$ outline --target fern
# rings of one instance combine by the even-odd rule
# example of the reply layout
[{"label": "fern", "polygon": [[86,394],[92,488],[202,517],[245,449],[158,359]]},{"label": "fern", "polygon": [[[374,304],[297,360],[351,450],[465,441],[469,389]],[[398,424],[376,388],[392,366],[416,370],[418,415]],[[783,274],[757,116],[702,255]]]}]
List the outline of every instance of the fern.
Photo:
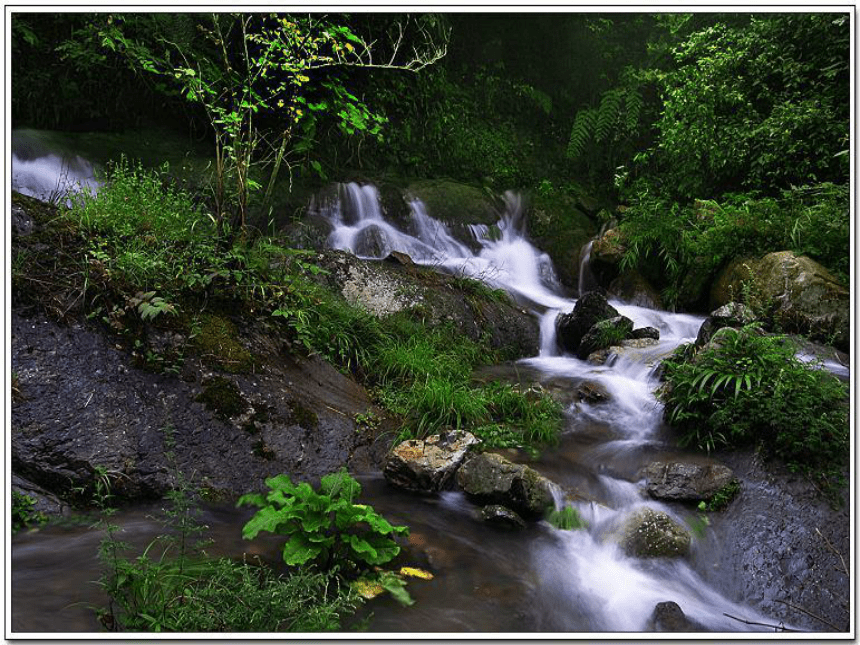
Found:
[{"label": "fern", "polygon": [[570,135],[567,151],[568,159],[577,159],[583,152],[587,143],[592,139],[596,142],[608,142],[616,131],[621,130],[628,136],[633,134],[638,127],[643,105],[643,100],[637,88],[614,88],[603,93],[598,108],[586,108],[578,111]]},{"label": "fern", "polygon": [[604,141],[608,139],[612,133],[613,127],[617,124],[620,112],[622,90],[610,90],[603,94],[597,118],[596,129],[594,134],[596,141]]},{"label": "fern", "polygon": [[597,119],[597,114],[596,110],[592,108],[581,110],[577,113],[571,132],[567,150],[567,156],[571,159],[576,159],[582,152],[586,144],[591,138],[595,128]]}]

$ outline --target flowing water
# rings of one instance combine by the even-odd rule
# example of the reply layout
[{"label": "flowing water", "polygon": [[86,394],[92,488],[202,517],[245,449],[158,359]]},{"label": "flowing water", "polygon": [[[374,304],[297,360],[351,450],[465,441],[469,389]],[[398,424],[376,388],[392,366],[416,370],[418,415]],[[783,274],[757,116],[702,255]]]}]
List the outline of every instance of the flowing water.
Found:
[{"label": "flowing water", "polygon": [[[495,227],[470,226],[471,239],[456,239],[446,225],[432,218],[420,201],[412,201],[409,223],[401,229],[385,221],[374,186],[342,185],[339,198],[320,210],[333,226],[328,245],[378,259],[396,250],[410,255],[415,262],[475,278],[506,291],[536,314],[541,327],[540,355],[498,369],[498,373],[568,389],[585,380],[599,385],[610,395],[609,403],[571,403],[561,444],[530,463],[573,494],[558,503],[573,505],[588,524],[587,530],[561,531],[542,521],[515,533],[488,527],[476,517],[476,508],[457,492],[446,492],[436,497],[416,497],[393,489],[379,476],[362,478],[364,500],[395,523],[410,525],[410,550],[419,565],[432,569],[436,578],[409,584],[417,604],[405,610],[386,597],[370,602],[370,632],[634,632],[646,630],[656,603],[672,600],[706,630],[718,632],[763,629],[728,618],[725,613],[754,622],[772,622],[714,589],[721,579],[708,569],[718,563],[720,545],[707,530],[694,539],[692,554],[686,560],[640,559],[626,555],[612,538],[623,519],[643,505],[661,510],[685,524],[695,521],[694,513],[644,498],[638,473],[650,460],[676,456],[665,436],[661,407],[654,395],[656,364],[678,344],[694,339],[703,318],[611,303],[638,326],[654,326],[662,332],[659,344],[615,357],[600,366],[562,355],[556,347],[554,321],[559,312],[569,312],[575,303],[560,287],[549,258],[527,240],[522,207],[516,194],[506,194],[506,212]],[[94,581],[100,576],[96,550],[102,534],[86,525],[54,526],[14,536],[12,543],[12,628],[16,633],[100,631],[90,607],[106,603]],[[253,551],[277,561],[278,540],[242,542],[239,531],[249,513],[211,506],[203,516],[214,538],[213,555],[235,555]],[[141,548],[163,529],[151,514],[157,507],[125,510],[113,519],[122,527],[120,538]],[[14,157],[13,172],[20,178],[34,161]]]}]

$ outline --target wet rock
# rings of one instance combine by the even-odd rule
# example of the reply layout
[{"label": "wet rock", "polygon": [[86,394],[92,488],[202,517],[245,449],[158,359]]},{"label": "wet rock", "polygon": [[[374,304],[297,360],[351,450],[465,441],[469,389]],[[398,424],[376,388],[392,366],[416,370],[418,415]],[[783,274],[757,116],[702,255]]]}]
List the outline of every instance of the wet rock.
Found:
[{"label": "wet rock", "polygon": [[355,251],[357,256],[369,258],[381,258],[387,255],[389,245],[387,237],[384,231],[379,227],[372,224],[361,230],[355,241]]},{"label": "wet rock", "polygon": [[611,398],[607,389],[600,383],[587,381],[580,384],[576,391],[575,395],[577,400],[592,404],[608,402]]},{"label": "wet rock", "polygon": [[393,251],[386,256],[385,261],[394,264],[405,266],[413,266],[414,264],[412,258],[408,254],[401,252],[397,251]]},{"label": "wet rock", "polygon": [[660,632],[669,632],[678,633],[702,631],[702,626],[688,618],[681,609],[678,604],[672,601],[657,603],[651,618],[651,624],[653,631]]},{"label": "wet rock", "polygon": [[634,270],[629,270],[622,273],[611,282],[607,290],[611,296],[628,304],[653,309],[663,309],[662,300],[657,290],[638,272]]},{"label": "wet rock", "polygon": [[408,315],[412,314],[430,327],[453,324],[457,330],[475,341],[488,336],[492,348],[501,350],[506,360],[536,355],[539,350],[539,325],[533,316],[503,299],[484,296],[480,290],[471,290],[453,276],[439,273],[429,268],[369,260],[363,260],[345,252],[329,250],[315,256],[315,262],[326,271],[313,278],[340,293],[350,304],[359,307],[380,318],[401,312]]},{"label": "wet rock", "polygon": [[483,520],[487,523],[506,528],[525,528],[526,524],[519,514],[504,506],[500,505],[486,505],[481,510],[481,515]]},{"label": "wet rock", "polygon": [[631,340],[637,340],[646,339],[659,340],[660,336],[660,331],[657,329],[651,326],[635,329],[630,333],[628,339]]},{"label": "wet rock", "polygon": [[585,294],[578,299],[572,311],[567,314],[559,314],[555,322],[558,344],[562,350],[575,355],[583,338],[597,322],[621,316],[619,312],[607,302],[606,297],[597,291],[593,291]]},{"label": "wet rock", "polygon": [[488,225],[495,224],[498,219],[497,205],[493,198],[480,188],[447,179],[432,179],[413,182],[408,186],[407,195],[421,199],[430,215],[436,219],[449,224],[461,223],[468,224],[482,223]]},{"label": "wet rock", "polygon": [[755,321],[756,317],[753,311],[745,305],[737,302],[731,302],[711,312],[710,316],[704,321],[699,330],[695,344],[700,347],[707,343],[716,331],[722,328],[728,327],[733,328],[741,328]]},{"label": "wet rock", "polygon": [[13,204],[11,208],[11,231],[13,237],[24,237],[32,234],[34,230],[34,222],[32,217],[18,204]]},{"label": "wet rock", "polygon": [[741,292],[741,281],[752,281],[759,298],[772,303],[774,310],[774,318],[784,330],[808,334],[815,340],[825,341],[844,351],[848,351],[849,344],[850,294],[824,267],[806,256],[799,256],[790,251],[783,251],[769,254],[760,259],[747,261],[738,266],[730,263],[725,274],[718,279],[720,287],[715,293],[712,289],[712,299],[722,300],[727,292],[737,297]]},{"label": "wet rock", "polygon": [[59,499],[56,495],[33,483],[13,473],[11,483],[12,490],[28,497],[34,501],[32,512],[43,514],[47,516],[60,516],[69,514],[71,510],[68,504]]},{"label": "wet rock", "polygon": [[[171,465],[164,455],[172,441],[176,466],[201,489],[233,496],[261,488],[265,478],[286,472],[297,480],[311,481],[350,462],[350,456],[373,438],[356,432],[354,415],[371,407],[365,389],[318,357],[305,358],[280,353],[281,340],[260,330],[258,336],[253,321],[245,321],[244,338],[260,362],[254,374],[229,375],[229,380],[243,398],[240,416],[223,418],[195,399],[215,376],[198,355],[185,355],[185,367],[196,376],[192,382],[135,368],[129,355],[98,329],[79,324],[61,326],[40,316],[26,318],[12,311],[12,364],[25,397],[12,410],[12,464],[15,473],[68,503],[90,502],[93,483],[100,467],[112,473],[112,493],[125,500],[159,497],[172,485]],[[245,418],[254,408],[255,429],[251,432]],[[298,401],[313,414],[296,415]],[[313,428],[303,427],[304,418],[316,418]],[[87,491],[82,495],[75,494],[76,487]]]},{"label": "wet rock", "polygon": [[691,539],[689,532],[665,513],[649,508],[643,508],[633,513],[624,523],[621,533],[620,542],[623,549],[628,555],[645,558],[652,557],[679,557],[687,555],[690,549]]},{"label": "wet rock", "polygon": [[468,432],[459,431],[441,435],[433,435],[424,440],[419,439],[404,441],[393,449],[387,461],[383,473],[387,481],[396,487],[412,492],[431,493],[445,489],[452,480],[454,474],[462,463],[470,447],[479,443],[478,439]]},{"label": "wet rock", "polygon": [[553,483],[528,466],[517,464],[497,454],[484,453],[468,458],[457,472],[456,479],[458,485],[470,498],[484,504],[500,504],[512,509],[526,519],[538,519],[542,517],[546,509],[553,504]]},{"label": "wet rock", "polygon": [[585,359],[595,351],[615,345],[627,338],[633,328],[632,320],[624,316],[617,316],[596,322],[582,338],[576,351],[577,356],[581,359]]},{"label": "wet rock", "polygon": [[699,464],[678,462],[666,463],[657,461],[650,464],[645,468],[646,488],[649,494],[656,499],[671,501],[698,501],[710,499],[714,494],[734,480],[734,472],[729,468],[720,464]]}]

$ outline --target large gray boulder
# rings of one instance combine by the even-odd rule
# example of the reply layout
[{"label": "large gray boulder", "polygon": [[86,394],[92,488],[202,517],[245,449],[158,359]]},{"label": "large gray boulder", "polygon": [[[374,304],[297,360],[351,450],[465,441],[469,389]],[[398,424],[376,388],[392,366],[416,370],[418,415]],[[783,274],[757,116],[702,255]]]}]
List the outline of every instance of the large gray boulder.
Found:
[{"label": "large gray boulder", "polygon": [[636,511],[624,522],[620,536],[620,544],[623,550],[629,555],[642,558],[659,557],[683,557],[689,552],[691,541],[689,532],[665,513],[649,508],[643,508]]},{"label": "large gray boulder", "polygon": [[470,447],[481,442],[475,437],[464,430],[441,435],[433,435],[425,439],[410,440],[402,442],[393,449],[384,467],[383,474],[388,482],[399,488],[413,492],[426,493],[433,493],[447,488],[455,473],[462,463]]},{"label": "large gray boulder", "polygon": [[654,498],[669,501],[696,501],[707,500],[734,479],[734,471],[723,465],[714,463],[704,464],[673,462],[668,463],[657,461],[648,465],[644,471],[647,492]]},{"label": "large gray boulder", "polygon": [[581,296],[577,301],[572,311],[566,314],[559,314],[555,322],[558,344],[562,350],[573,354],[577,353],[582,339],[596,323],[620,316],[619,312],[609,304],[605,296],[598,292],[592,291]]},{"label": "large gray boulder", "polygon": [[775,320],[783,329],[808,334],[815,340],[825,341],[844,351],[848,351],[850,336],[850,293],[822,266],[806,256],[799,256],[790,251],[783,251],[769,254],[761,258],[730,263],[717,280],[711,294],[712,303],[721,305],[728,296],[742,294],[742,282],[747,281],[753,284],[758,298],[771,303]]},{"label": "large gray boulder", "polygon": [[529,519],[539,519],[553,503],[553,483],[530,467],[512,462],[499,455],[491,453],[484,453],[469,457],[457,472],[456,478],[458,486],[473,500],[483,504],[500,504],[513,510],[523,517]]}]

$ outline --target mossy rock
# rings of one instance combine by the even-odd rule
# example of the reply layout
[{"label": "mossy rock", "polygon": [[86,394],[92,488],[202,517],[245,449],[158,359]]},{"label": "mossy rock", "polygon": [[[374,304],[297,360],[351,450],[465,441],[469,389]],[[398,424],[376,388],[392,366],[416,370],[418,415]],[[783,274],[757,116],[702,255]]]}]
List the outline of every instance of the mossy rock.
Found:
[{"label": "mossy rock", "polygon": [[446,179],[416,181],[408,186],[407,195],[416,197],[423,202],[429,215],[440,221],[451,224],[481,224],[492,225],[499,220],[499,212],[495,198],[481,188]]},{"label": "mossy rock", "polygon": [[691,539],[689,532],[665,513],[649,508],[643,508],[632,514],[624,524],[621,537],[621,546],[628,555],[644,558],[657,557],[683,557],[690,551]]},{"label": "mossy rock", "polygon": [[208,314],[201,317],[199,333],[195,336],[194,345],[201,353],[203,358],[209,365],[230,373],[249,373],[255,365],[254,356],[238,341],[238,332],[235,325],[227,318],[217,315]]},{"label": "mossy rock", "polygon": [[559,280],[566,286],[574,289],[578,286],[581,250],[597,233],[596,223],[577,207],[575,198],[567,196],[544,196],[536,195],[528,212],[528,233],[538,247],[551,257]]},{"label": "mossy rock", "polygon": [[203,392],[194,399],[202,403],[224,421],[239,416],[249,407],[236,385],[223,377],[216,376],[204,384]]}]

